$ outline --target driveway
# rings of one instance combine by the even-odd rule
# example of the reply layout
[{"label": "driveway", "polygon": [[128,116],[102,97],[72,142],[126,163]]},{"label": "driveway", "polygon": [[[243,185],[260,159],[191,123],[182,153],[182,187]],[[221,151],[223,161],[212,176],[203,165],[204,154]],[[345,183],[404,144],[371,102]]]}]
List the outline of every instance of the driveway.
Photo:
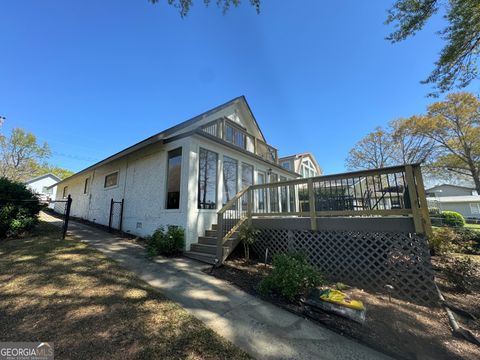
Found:
[{"label": "driveway", "polygon": [[[79,240],[89,244],[121,264],[142,279],[160,290],[166,296],[182,306],[216,332],[258,359],[387,359],[388,357],[355,341],[342,336],[312,322],[259,299],[221,280],[206,274],[202,271],[210,266],[185,258],[168,258],[158,257],[153,260],[147,259],[145,250],[142,246],[131,241],[74,221],[70,221],[69,233]],[[43,216],[43,220],[58,221],[50,216]]]}]

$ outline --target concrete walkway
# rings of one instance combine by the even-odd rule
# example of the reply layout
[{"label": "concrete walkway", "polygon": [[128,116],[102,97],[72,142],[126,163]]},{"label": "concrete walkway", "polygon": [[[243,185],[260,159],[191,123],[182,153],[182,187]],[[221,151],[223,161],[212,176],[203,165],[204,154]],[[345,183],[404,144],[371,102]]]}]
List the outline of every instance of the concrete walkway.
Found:
[{"label": "concrete walkway", "polygon": [[[69,233],[99,250],[118,262],[154,287],[160,289],[162,293],[182,306],[216,332],[258,359],[384,359],[388,357],[354,341],[344,337],[312,322],[252,296],[221,280],[205,274],[202,270],[209,266],[186,258],[170,259],[159,257],[152,261],[147,259],[142,246],[95,228],[71,220],[69,228]],[[59,220],[44,214],[42,219],[54,222]]]}]

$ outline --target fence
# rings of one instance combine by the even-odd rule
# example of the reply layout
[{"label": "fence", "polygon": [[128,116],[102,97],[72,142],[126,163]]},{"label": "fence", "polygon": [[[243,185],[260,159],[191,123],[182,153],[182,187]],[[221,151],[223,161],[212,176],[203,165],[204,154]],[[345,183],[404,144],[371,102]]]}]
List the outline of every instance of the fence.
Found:
[{"label": "fence", "polygon": [[109,222],[108,229],[110,232],[114,230],[117,230],[122,231],[123,216],[124,200],[123,198],[121,201],[115,201],[112,197],[110,204]]}]

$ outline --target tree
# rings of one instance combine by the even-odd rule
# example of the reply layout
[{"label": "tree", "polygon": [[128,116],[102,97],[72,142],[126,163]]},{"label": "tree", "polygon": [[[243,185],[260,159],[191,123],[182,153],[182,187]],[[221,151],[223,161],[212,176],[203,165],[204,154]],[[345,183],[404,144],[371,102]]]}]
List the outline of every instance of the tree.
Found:
[{"label": "tree", "polygon": [[365,137],[356,143],[354,147],[350,151],[346,161],[346,167],[349,169],[365,169],[385,167],[391,163],[393,155],[393,150],[391,145],[392,141],[391,134],[380,127],[377,127],[374,132],[370,133]]},{"label": "tree", "polygon": [[396,29],[386,38],[394,43],[404,40],[414,35],[423,28],[429,19],[441,10],[445,11],[444,17],[448,25],[439,33],[446,42],[445,47],[441,50],[439,59],[436,61],[434,70],[422,83],[432,83],[438,91],[429,95],[437,95],[450,90],[455,87],[460,88],[467,86],[470,82],[478,76],[477,62],[480,51],[480,0],[450,0],[446,1],[434,0],[396,0],[392,8],[388,11],[387,24],[395,23]]},{"label": "tree", "polygon": [[[185,17],[188,13],[193,4],[193,0],[167,0],[168,4],[176,7],[179,11],[181,17]],[[232,5],[236,7],[240,4],[241,0],[216,0],[217,6],[218,6],[223,8],[223,12],[226,12]],[[250,0],[250,4],[256,8],[257,14],[260,10],[260,0]],[[211,0],[202,0],[207,7],[210,4]],[[154,4],[160,2],[160,0],[148,0]]]},{"label": "tree", "polygon": [[46,174],[51,173],[57,176],[61,179],[65,179],[73,175],[74,173],[73,171],[60,167],[52,165],[49,164],[44,162],[45,163],[39,164],[35,164],[32,175],[32,177],[39,176]]},{"label": "tree", "polygon": [[414,131],[413,124],[414,118],[405,119],[401,118],[390,122],[387,128],[377,127],[374,132],[369,134],[358,142],[350,151],[346,161],[346,165],[348,169],[363,169],[378,168],[403,164],[423,163],[431,156],[434,146],[434,142],[427,136]]},{"label": "tree", "polygon": [[448,95],[445,101],[433,103],[428,108],[427,115],[414,117],[412,121],[413,131],[420,136],[427,137],[435,143],[431,166],[438,170],[448,171],[465,176],[474,182],[476,188],[480,193],[480,99],[469,93],[454,93]]},{"label": "tree", "polygon": [[50,156],[50,149],[47,143],[41,144],[38,143],[35,135],[19,128],[14,128],[8,138],[4,136],[0,137],[0,176],[8,178],[17,181],[25,180],[30,177],[35,166],[40,161],[42,161]]}]

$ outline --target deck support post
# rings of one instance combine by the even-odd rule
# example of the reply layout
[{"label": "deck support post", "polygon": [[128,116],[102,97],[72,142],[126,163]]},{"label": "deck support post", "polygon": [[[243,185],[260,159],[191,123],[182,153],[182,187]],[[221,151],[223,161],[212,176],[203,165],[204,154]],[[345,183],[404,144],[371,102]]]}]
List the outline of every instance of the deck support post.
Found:
[{"label": "deck support post", "polygon": [[426,194],[420,165],[413,166],[413,174],[416,181],[419,200],[421,219],[422,217],[422,222],[425,234],[427,238],[431,238],[432,234],[432,229],[431,222],[428,209],[428,205],[426,199]]},{"label": "deck support post", "polygon": [[316,214],[315,201],[315,197],[313,185],[313,181],[310,177],[307,181],[308,190],[309,202],[309,211],[310,215],[311,229],[312,231],[316,231],[317,229]]},{"label": "deck support post", "polygon": [[223,264],[223,215],[224,214],[220,213],[217,216],[217,244],[216,255],[217,261],[216,266],[219,266]]},{"label": "deck support post", "polygon": [[410,201],[413,219],[415,231],[418,235],[419,234],[425,235],[421,214],[418,201],[417,188],[413,172],[413,167],[410,165],[405,165],[405,176],[408,189],[408,193]]}]

